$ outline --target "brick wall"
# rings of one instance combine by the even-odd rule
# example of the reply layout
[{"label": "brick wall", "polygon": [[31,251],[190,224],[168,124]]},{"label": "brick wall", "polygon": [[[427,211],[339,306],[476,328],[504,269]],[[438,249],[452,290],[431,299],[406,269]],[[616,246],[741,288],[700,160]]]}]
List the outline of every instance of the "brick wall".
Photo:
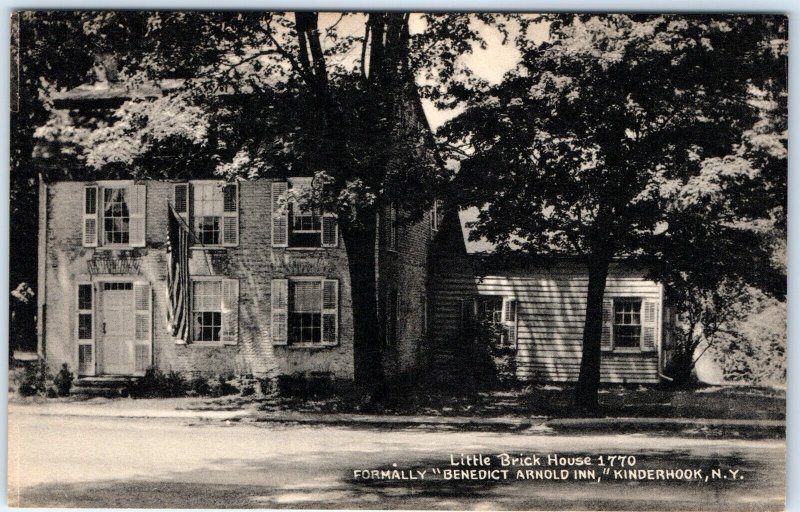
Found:
[{"label": "brick wall", "polygon": [[[396,215],[398,224],[395,251],[389,248],[387,231],[389,227],[390,209],[386,207],[381,211],[378,259],[378,278],[379,312],[384,329],[382,337],[384,374],[390,377],[400,375],[419,366],[427,355],[429,334],[424,330],[426,311],[425,302],[430,299],[429,286],[431,246],[438,233],[431,229],[431,210],[427,210],[419,221],[409,223],[401,210]],[[404,111],[402,118],[407,125],[397,128],[402,131],[424,134],[431,134],[418,96],[410,84],[403,93],[397,108]],[[386,302],[392,289],[397,291],[398,307],[396,336],[393,343],[387,343],[385,332]],[[433,140],[431,138],[417,148],[417,157],[432,168],[438,166]],[[432,324],[428,317],[427,325],[430,331]]]},{"label": "brick wall", "polygon": [[[144,182],[147,188],[146,247],[129,249],[82,248],[83,182],[62,182],[50,184],[40,200],[47,214],[42,226],[45,234],[39,248],[47,255],[39,259],[44,280],[40,285],[40,309],[44,311],[40,334],[49,365],[55,370],[64,362],[77,369],[77,340],[76,283],[104,277],[90,274],[90,260],[107,257],[132,261],[138,269],[126,276],[150,282],[153,289],[153,361],[159,369],[214,374],[231,372],[270,375],[321,372],[345,379],[353,378],[352,311],[346,253],[342,239],[337,248],[313,249],[271,248],[270,179],[240,183],[240,244],[232,248],[192,250],[190,267],[193,275],[214,275],[239,279],[239,340],[237,345],[208,347],[190,343],[185,345],[176,343],[168,333],[166,296],[168,205],[174,191],[171,183],[151,181]],[[339,279],[339,342],[337,346],[307,348],[272,345],[270,333],[271,279],[303,275]]]}]

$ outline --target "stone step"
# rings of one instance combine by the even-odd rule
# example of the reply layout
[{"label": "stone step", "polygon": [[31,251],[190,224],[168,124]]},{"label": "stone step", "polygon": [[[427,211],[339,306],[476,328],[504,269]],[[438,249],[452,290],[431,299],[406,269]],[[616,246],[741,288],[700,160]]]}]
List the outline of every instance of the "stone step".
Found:
[{"label": "stone step", "polygon": [[83,377],[78,379],[73,383],[73,387],[70,392],[76,395],[99,396],[109,397],[128,396],[130,387],[139,379],[135,377],[119,376],[99,376],[95,377]]}]

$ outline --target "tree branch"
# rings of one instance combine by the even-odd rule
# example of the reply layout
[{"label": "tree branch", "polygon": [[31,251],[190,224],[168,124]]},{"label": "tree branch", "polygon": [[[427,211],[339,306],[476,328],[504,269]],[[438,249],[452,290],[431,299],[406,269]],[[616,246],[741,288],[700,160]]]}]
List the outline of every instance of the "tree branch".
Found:
[{"label": "tree branch", "polygon": [[267,21],[266,34],[272,44],[280,55],[288,60],[291,66],[300,77],[304,81],[308,84],[310,79],[302,68],[297,62],[295,58],[279,44],[272,33],[272,26],[271,28],[272,17],[270,16]]}]

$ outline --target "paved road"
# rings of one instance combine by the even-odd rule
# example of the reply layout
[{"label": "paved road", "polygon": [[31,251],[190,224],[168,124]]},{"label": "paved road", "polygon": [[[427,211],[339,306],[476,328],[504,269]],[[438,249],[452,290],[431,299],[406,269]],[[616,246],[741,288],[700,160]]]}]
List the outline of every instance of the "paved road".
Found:
[{"label": "paved road", "polygon": [[[784,444],[782,440],[715,440],[639,435],[544,435],[539,432],[499,433],[402,429],[398,430],[268,424],[191,423],[185,420],[57,417],[12,410],[9,417],[9,501],[11,505],[79,507],[304,508],[500,509],[711,510],[783,510]],[[719,479],[655,481],[613,480],[610,474],[597,480],[515,479],[517,466],[511,468],[509,480],[446,480],[430,468],[462,469],[470,467],[451,465],[451,453],[458,459],[461,453],[494,455],[502,453],[575,456],[590,455],[596,464],[598,455],[631,454],[637,457],[634,469],[687,469],[711,476],[714,469],[722,469]],[[425,480],[355,480],[354,470],[426,470]],[[504,469],[493,456],[491,467],[475,466],[471,469]],[[400,478],[417,473],[385,473]],[[545,465],[523,469],[562,469]]]}]

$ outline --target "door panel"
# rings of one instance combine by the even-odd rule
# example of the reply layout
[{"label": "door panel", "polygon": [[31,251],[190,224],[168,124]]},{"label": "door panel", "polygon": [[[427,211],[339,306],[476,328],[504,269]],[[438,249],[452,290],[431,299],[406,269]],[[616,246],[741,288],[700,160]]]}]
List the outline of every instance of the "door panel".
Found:
[{"label": "door panel", "polygon": [[117,283],[107,283],[103,285],[102,298],[102,322],[100,336],[102,337],[101,374],[114,374],[129,375],[134,373],[135,367],[134,341],[135,337],[133,303],[133,292],[131,288],[126,286],[109,286]]}]

